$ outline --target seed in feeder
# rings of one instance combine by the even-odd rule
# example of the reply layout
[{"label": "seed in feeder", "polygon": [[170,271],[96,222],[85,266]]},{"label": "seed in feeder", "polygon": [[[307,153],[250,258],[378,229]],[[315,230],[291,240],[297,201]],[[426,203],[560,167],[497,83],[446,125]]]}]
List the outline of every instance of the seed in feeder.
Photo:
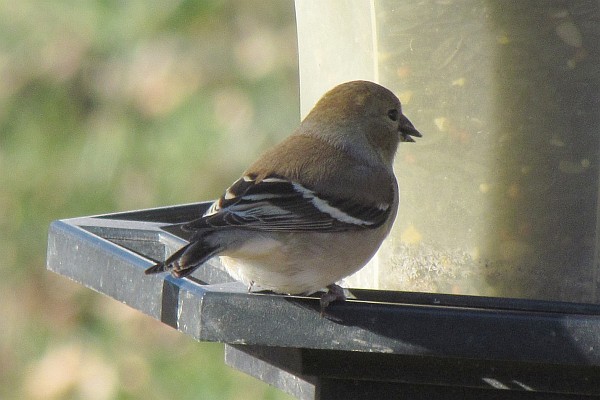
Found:
[{"label": "seed in feeder", "polygon": [[570,18],[558,24],[555,28],[555,32],[564,43],[570,46],[580,48],[578,47],[582,47],[582,36],[578,28],[575,24]]},{"label": "seed in feeder", "polygon": [[521,193],[521,191],[519,185],[515,183],[514,183],[510,185],[507,191],[507,194],[509,198],[515,199],[519,197]]},{"label": "seed in feeder", "polygon": [[408,244],[417,244],[422,241],[422,236],[418,230],[411,224],[402,232],[400,238],[403,243]]},{"label": "seed in feeder", "polygon": [[578,174],[583,172],[586,168],[581,162],[575,162],[567,160],[561,160],[559,163],[559,170],[564,173],[571,174]]},{"label": "seed in feeder", "polygon": [[506,45],[510,43],[510,40],[506,34],[502,34],[501,36],[497,37],[497,43],[502,45]]},{"label": "seed in feeder", "polygon": [[398,77],[403,79],[408,77],[411,75],[411,71],[410,67],[406,66],[401,66],[397,68],[396,73]]},{"label": "seed in feeder", "polygon": [[447,130],[447,118],[443,117],[439,117],[434,119],[434,122],[437,128],[442,132]]},{"label": "seed in feeder", "polygon": [[398,94],[398,97],[401,103],[404,105],[409,103],[412,97],[414,92],[409,90],[408,90]]}]

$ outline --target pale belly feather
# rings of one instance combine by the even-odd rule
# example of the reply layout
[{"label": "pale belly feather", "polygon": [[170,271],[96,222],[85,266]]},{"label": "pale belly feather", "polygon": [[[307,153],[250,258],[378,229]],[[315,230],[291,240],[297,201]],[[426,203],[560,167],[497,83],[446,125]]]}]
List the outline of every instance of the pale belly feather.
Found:
[{"label": "pale belly feather", "polygon": [[[300,233],[283,234],[277,239],[255,234],[253,239],[245,241],[242,246],[222,253],[220,257],[223,264],[232,276],[248,285],[253,285],[255,289],[271,290],[279,293],[300,294],[313,293],[355,272],[367,263],[377,250],[380,241],[386,233],[378,229],[343,233],[304,234]],[[371,245],[366,243],[377,243]]]}]

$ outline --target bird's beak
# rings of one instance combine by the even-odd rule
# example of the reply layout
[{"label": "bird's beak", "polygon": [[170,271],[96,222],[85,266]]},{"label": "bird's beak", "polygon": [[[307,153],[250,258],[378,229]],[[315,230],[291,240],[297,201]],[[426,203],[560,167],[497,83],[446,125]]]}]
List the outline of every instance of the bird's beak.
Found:
[{"label": "bird's beak", "polygon": [[422,135],[405,116],[401,114],[399,123],[400,141],[403,142],[416,142],[411,136],[418,137],[422,137]]}]

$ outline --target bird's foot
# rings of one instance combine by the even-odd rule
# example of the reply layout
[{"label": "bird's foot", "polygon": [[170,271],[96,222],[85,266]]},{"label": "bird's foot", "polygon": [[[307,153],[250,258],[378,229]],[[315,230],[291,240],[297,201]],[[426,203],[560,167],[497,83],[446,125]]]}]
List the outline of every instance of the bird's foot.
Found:
[{"label": "bird's foot", "polygon": [[321,317],[323,317],[326,309],[331,302],[338,301],[345,301],[346,299],[343,288],[335,284],[332,284],[327,286],[328,291],[321,296],[320,301]]}]

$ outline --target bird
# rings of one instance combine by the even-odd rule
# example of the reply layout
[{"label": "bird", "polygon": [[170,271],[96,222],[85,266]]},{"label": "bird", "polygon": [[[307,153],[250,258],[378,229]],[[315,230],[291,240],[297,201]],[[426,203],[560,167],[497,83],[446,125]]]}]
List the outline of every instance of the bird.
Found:
[{"label": "bird", "polygon": [[392,91],[372,81],[358,80],[339,84],[325,93],[292,134],[265,152],[198,218],[182,224],[181,229],[191,233],[189,242],[166,259],[146,269],[145,274],[169,272],[176,278],[186,277],[212,257],[219,256],[222,264],[232,277],[246,284],[251,292],[255,288],[280,294],[309,295],[323,291],[320,301],[321,314],[331,302],[347,300],[344,291],[337,282],[359,270],[372,258],[391,229],[399,205],[399,191],[393,168],[394,157],[400,142],[415,142],[414,137],[423,137],[403,113],[400,101]]}]

